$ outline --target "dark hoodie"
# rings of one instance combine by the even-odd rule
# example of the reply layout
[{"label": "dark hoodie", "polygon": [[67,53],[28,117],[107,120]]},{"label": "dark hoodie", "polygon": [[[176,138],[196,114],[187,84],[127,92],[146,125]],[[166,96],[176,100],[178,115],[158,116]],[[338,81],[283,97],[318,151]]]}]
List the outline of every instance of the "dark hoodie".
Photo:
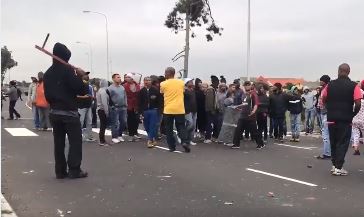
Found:
[{"label": "dark hoodie", "polygon": [[[51,112],[61,114],[59,111],[72,111],[77,112],[77,103],[76,101],[77,95],[84,95],[88,93],[85,91],[83,82],[81,78],[77,76],[72,68],[61,63],[54,59],[51,67],[45,72],[43,80],[44,80],[44,89],[46,100],[50,103]],[[60,43],[55,43],[53,50],[53,54],[68,62],[71,56],[71,53],[66,46]]]}]

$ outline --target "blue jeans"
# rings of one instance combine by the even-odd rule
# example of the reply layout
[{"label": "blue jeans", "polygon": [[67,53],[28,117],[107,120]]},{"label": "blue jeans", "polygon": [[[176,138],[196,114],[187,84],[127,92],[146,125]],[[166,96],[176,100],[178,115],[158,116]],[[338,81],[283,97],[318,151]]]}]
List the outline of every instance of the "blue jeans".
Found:
[{"label": "blue jeans", "polygon": [[321,132],[322,130],[323,146],[323,155],[330,156],[331,156],[331,150],[330,141],[328,125],[327,120],[327,114],[321,114],[322,127]]},{"label": "blue jeans", "polygon": [[33,117],[34,127],[36,128],[40,128],[40,125],[39,112],[38,108],[34,105],[32,105],[32,111]]},{"label": "blue jeans", "polygon": [[191,113],[193,112],[186,114],[185,113],[186,125],[187,136],[186,140],[190,142],[193,140],[196,127],[197,113]]},{"label": "blue jeans", "polygon": [[[84,108],[78,109],[78,113],[80,114],[80,121],[81,125],[82,133],[84,139],[92,139],[92,111],[91,107],[89,108]],[[85,124],[86,128],[84,130],[83,127]]]},{"label": "blue jeans", "polygon": [[306,127],[305,125],[306,129],[306,133],[311,133],[313,132],[314,124],[315,110],[317,109],[313,108],[309,108],[311,109],[305,109]]},{"label": "blue jeans", "polygon": [[122,133],[126,125],[126,121],[127,117],[126,118],[127,113],[126,108],[112,108],[110,111],[110,116],[111,128],[112,138],[117,138],[122,136]]},{"label": "blue jeans", "polygon": [[158,122],[159,122],[158,118],[157,109],[150,109],[143,112],[144,120],[143,118],[144,127],[148,135],[148,140],[152,141],[156,139]]},{"label": "blue jeans", "polygon": [[291,129],[292,133],[292,138],[294,139],[298,139],[300,135],[300,128],[301,114],[290,114]]}]

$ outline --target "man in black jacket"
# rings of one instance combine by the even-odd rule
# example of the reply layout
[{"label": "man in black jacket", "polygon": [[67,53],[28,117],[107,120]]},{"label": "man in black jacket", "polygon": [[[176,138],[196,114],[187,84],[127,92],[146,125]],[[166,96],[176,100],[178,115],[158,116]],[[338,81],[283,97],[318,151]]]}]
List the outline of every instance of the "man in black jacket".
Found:
[{"label": "man in black jacket", "polygon": [[322,93],[323,103],[326,103],[327,113],[327,121],[329,125],[329,134],[331,146],[331,159],[333,165],[331,171],[332,175],[343,176],[348,175],[347,171],[343,169],[344,159],[350,143],[352,128],[351,124],[353,118],[359,111],[361,107],[361,101],[362,95],[359,86],[349,78],[350,68],[348,64],[344,63],[339,66],[338,71],[338,79],[330,82],[325,88]]},{"label": "man in black jacket", "polygon": [[[82,171],[80,167],[82,158],[82,141],[81,126],[77,109],[77,103],[76,101],[77,95],[84,95],[88,93],[85,91],[82,79],[81,79],[85,72],[80,69],[74,70],[69,66],[63,64],[54,59],[53,60],[53,64],[46,72],[44,75],[44,88],[45,96],[50,105],[50,120],[53,127],[54,146],[55,166],[56,179],[62,179],[67,177],[72,178],[83,178],[88,176],[87,172]],[[53,50],[53,54],[67,62],[68,62],[71,56],[71,53],[66,46],[60,43],[55,43]],[[64,154],[66,134],[70,144],[67,162]],[[68,165],[68,173],[67,170],[67,163]]]},{"label": "man in black jacket", "polygon": [[269,96],[270,104],[270,114],[273,119],[274,127],[274,135],[275,139],[279,139],[281,141],[279,142],[284,142],[283,138],[284,128],[285,118],[285,114],[287,110],[287,99],[286,94],[283,93],[282,88],[282,84],[278,83],[274,84],[273,94]]},{"label": "man in black jacket", "polygon": [[156,145],[156,141],[158,130],[157,126],[159,125],[159,121],[158,117],[160,112],[162,101],[162,96],[159,91],[156,87],[152,86],[152,82],[150,77],[144,77],[144,87],[140,90],[139,95],[139,109],[142,115],[143,119],[144,127],[147,132],[148,136],[148,140],[147,144],[148,148],[152,148]]},{"label": "man in black jacket", "polygon": [[300,131],[300,127],[301,123],[300,124],[301,117],[300,115],[303,109],[303,104],[302,99],[298,92],[298,88],[294,85],[291,89],[292,94],[290,96],[289,94],[288,109],[290,112],[290,119],[292,135],[291,142],[299,142]]}]

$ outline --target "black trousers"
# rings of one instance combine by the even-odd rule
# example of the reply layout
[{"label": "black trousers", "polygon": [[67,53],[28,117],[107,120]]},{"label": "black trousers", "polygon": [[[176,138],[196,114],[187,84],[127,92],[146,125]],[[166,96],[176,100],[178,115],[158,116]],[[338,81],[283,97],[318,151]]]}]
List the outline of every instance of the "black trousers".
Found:
[{"label": "black trousers", "polygon": [[15,107],[17,100],[13,100],[9,102],[9,115],[11,119],[14,119],[14,113],[19,119],[20,115],[15,109]]},{"label": "black trousers", "polygon": [[107,118],[104,110],[98,110],[98,114],[100,121],[100,126],[99,137],[100,143],[104,143],[106,142],[105,139],[105,132],[107,125]]},{"label": "black trousers", "polygon": [[181,143],[184,145],[189,146],[189,142],[187,141],[186,140],[187,136],[186,136],[185,115],[183,114],[174,115],[172,114],[163,114],[164,121],[166,129],[167,141],[168,145],[170,149],[175,149],[176,145],[176,137],[175,139],[173,128],[174,130],[174,125],[176,126],[178,135],[181,140]]},{"label": "black trousers", "polygon": [[283,138],[284,130],[284,124],[285,120],[284,119],[286,118],[274,118],[273,122],[274,124],[274,137],[277,139],[281,139]]},{"label": "black trousers", "polygon": [[207,121],[206,112],[204,111],[199,111],[201,110],[197,111],[196,130],[197,128],[198,130],[201,134],[204,134],[206,130]]},{"label": "black trousers", "polygon": [[97,127],[97,110],[96,106],[93,106],[92,109],[92,125],[93,127]]},{"label": "black trousers", "polygon": [[234,134],[233,140],[233,144],[237,146],[240,146],[240,142],[241,136],[244,130],[248,130],[251,134],[252,138],[256,141],[257,145],[263,145],[263,143],[262,136],[258,134],[256,122],[255,120],[241,119],[239,119]]},{"label": "black trousers", "polygon": [[139,121],[140,121],[139,116],[136,112],[129,110],[127,112],[127,126],[129,134],[129,136],[131,136],[138,135],[138,131]]},{"label": "black trousers", "polygon": [[[68,165],[69,173],[76,174],[80,172],[80,168],[82,159],[82,136],[81,125],[80,121],[78,117],[74,117],[59,115],[50,114],[50,119],[53,129],[54,145],[55,167],[55,173],[58,175],[64,175],[67,171],[67,163]],[[65,152],[65,145],[66,133],[69,141],[69,148],[68,157],[66,163]]]},{"label": "black trousers", "polygon": [[332,163],[337,169],[341,169],[342,168],[345,161],[345,156],[347,152],[350,143],[352,128],[351,123],[338,122],[334,124],[330,124],[328,127],[329,129],[329,133],[331,148],[331,153]]},{"label": "black trousers", "polygon": [[268,134],[267,117],[266,113],[257,113],[257,119],[258,131],[258,135],[259,133],[262,137],[264,132],[264,140],[267,140],[268,136],[267,134]]}]

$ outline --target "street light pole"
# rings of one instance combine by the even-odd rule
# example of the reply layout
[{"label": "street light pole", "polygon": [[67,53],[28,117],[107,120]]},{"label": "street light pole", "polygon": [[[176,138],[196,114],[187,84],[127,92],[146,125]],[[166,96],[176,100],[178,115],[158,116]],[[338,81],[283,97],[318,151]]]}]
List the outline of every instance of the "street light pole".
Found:
[{"label": "street light pole", "polygon": [[93,13],[98,14],[104,16],[105,20],[106,28],[106,58],[107,66],[106,79],[109,79],[109,48],[108,31],[108,20],[106,15],[102,13],[93,11],[85,11],[87,10],[83,11],[83,13]]},{"label": "street light pole", "polygon": [[250,0],[248,0],[248,17],[247,34],[247,67],[246,71],[247,75],[247,80],[250,81],[250,74],[249,76],[250,68],[250,39],[251,25],[250,16],[251,18],[250,10],[251,12],[250,5]]},{"label": "street light pole", "polygon": [[92,47],[90,43],[80,41],[76,41],[76,43],[81,44],[85,44],[89,46],[90,52],[90,70],[92,74],[93,72],[93,52]]}]

